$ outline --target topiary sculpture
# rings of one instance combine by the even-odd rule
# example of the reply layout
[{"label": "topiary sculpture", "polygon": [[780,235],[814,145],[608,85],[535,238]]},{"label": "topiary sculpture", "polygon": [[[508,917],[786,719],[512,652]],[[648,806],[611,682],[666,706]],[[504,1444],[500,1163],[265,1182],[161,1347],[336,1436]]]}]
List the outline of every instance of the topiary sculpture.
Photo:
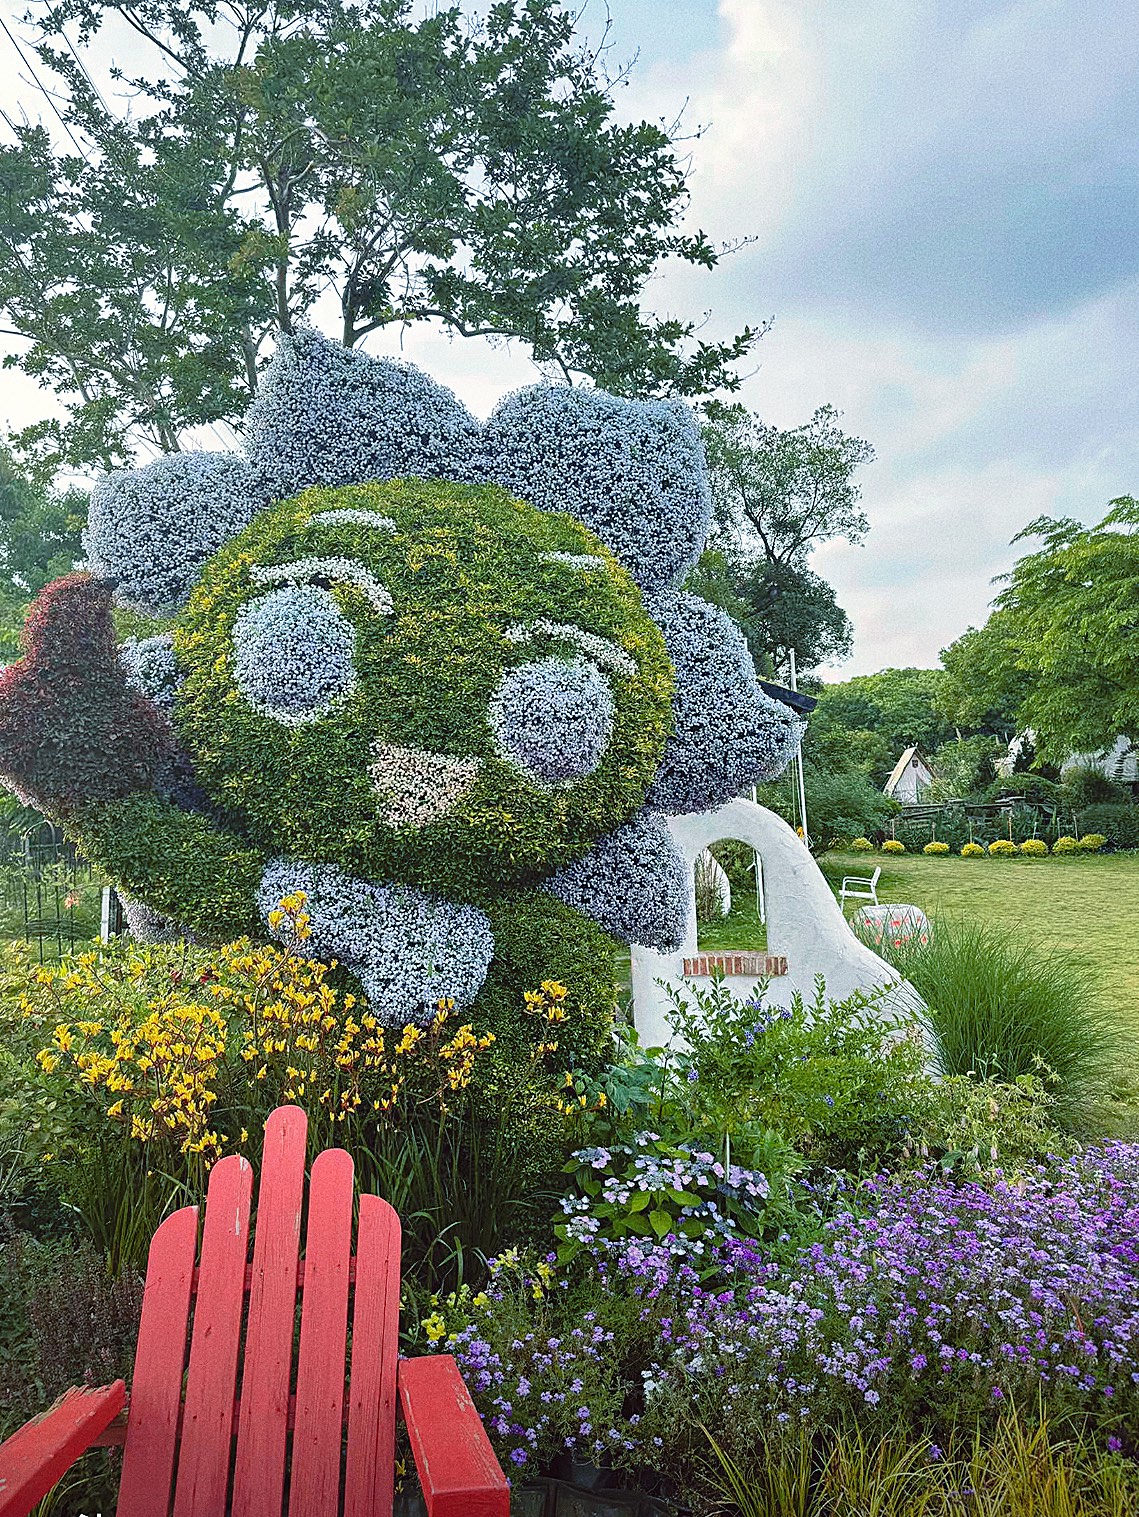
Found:
[{"label": "topiary sculpture", "polygon": [[[308,330],[284,340],[248,417],[244,456],[180,454],[104,478],[94,493],[86,542],[89,570],[47,588],[27,624],[24,659],[0,680],[0,773],[55,817],[141,908],[209,936],[266,930],[281,896],[304,890],[314,953],[349,967],[385,1023],[422,1019],[442,996],[467,1009],[481,990],[506,931],[532,930],[564,945],[567,908],[627,942],[675,948],[685,931],[685,871],[660,813],[708,809],[782,770],[802,733],[798,717],[760,691],[742,636],[723,613],[678,589],[703,547],[710,514],[698,429],[690,411],[673,401],[631,402],[580,389],[537,386],[506,398],[482,427],[453,396],[414,368],[348,351]],[[122,605],[161,620],[153,634],[114,646],[111,595]],[[583,941],[605,944],[594,926],[583,922]]]}]

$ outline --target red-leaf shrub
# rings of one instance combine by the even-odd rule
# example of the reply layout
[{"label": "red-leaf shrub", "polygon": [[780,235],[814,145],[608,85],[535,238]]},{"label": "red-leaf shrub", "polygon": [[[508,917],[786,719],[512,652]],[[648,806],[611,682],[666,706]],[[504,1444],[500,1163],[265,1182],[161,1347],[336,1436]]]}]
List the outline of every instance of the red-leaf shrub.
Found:
[{"label": "red-leaf shrub", "polygon": [[164,720],[154,707],[129,686],[117,659],[109,584],[75,572],[48,584],[33,601],[22,635],[23,658],[0,674],[0,775],[22,795],[50,812],[65,812],[85,801],[117,798],[152,786],[160,759],[169,745]]}]

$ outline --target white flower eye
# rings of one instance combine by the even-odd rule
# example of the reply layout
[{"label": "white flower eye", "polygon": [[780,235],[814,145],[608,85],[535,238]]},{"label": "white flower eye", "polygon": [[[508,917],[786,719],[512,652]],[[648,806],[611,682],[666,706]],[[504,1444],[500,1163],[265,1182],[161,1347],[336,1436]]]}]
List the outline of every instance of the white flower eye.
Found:
[{"label": "white flower eye", "polygon": [[234,678],[240,692],[254,709],[286,725],[300,725],[321,718],[337,700],[355,690],[355,631],[327,589],[309,585],[286,585],[244,606],[234,625]]},{"label": "white flower eye", "polygon": [[611,739],[615,707],[608,680],[596,665],[580,658],[570,661],[547,657],[507,671],[490,705],[491,728],[505,757],[541,783],[579,780],[596,770]]}]

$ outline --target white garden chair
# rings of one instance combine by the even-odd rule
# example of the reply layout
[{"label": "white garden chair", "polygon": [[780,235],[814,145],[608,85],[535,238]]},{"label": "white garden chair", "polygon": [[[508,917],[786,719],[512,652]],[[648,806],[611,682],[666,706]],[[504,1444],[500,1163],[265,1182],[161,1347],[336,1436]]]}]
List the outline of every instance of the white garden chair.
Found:
[{"label": "white garden chair", "polygon": [[866,900],[878,906],[877,891],[876,887],[882,871],[879,865],[869,877],[845,876],[840,887],[840,906],[845,906],[845,902],[849,899]]}]

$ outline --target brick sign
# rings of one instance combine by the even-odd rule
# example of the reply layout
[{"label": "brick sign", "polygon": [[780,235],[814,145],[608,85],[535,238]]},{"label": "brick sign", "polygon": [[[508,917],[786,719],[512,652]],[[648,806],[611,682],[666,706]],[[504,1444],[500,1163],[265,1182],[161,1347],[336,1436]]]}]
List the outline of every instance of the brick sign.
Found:
[{"label": "brick sign", "polygon": [[770,978],[787,975],[787,956],[756,953],[712,953],[683,959],[683,974],[688,977],[707,977],[718,973],[728,976],[736,976],[752,978]]}]

